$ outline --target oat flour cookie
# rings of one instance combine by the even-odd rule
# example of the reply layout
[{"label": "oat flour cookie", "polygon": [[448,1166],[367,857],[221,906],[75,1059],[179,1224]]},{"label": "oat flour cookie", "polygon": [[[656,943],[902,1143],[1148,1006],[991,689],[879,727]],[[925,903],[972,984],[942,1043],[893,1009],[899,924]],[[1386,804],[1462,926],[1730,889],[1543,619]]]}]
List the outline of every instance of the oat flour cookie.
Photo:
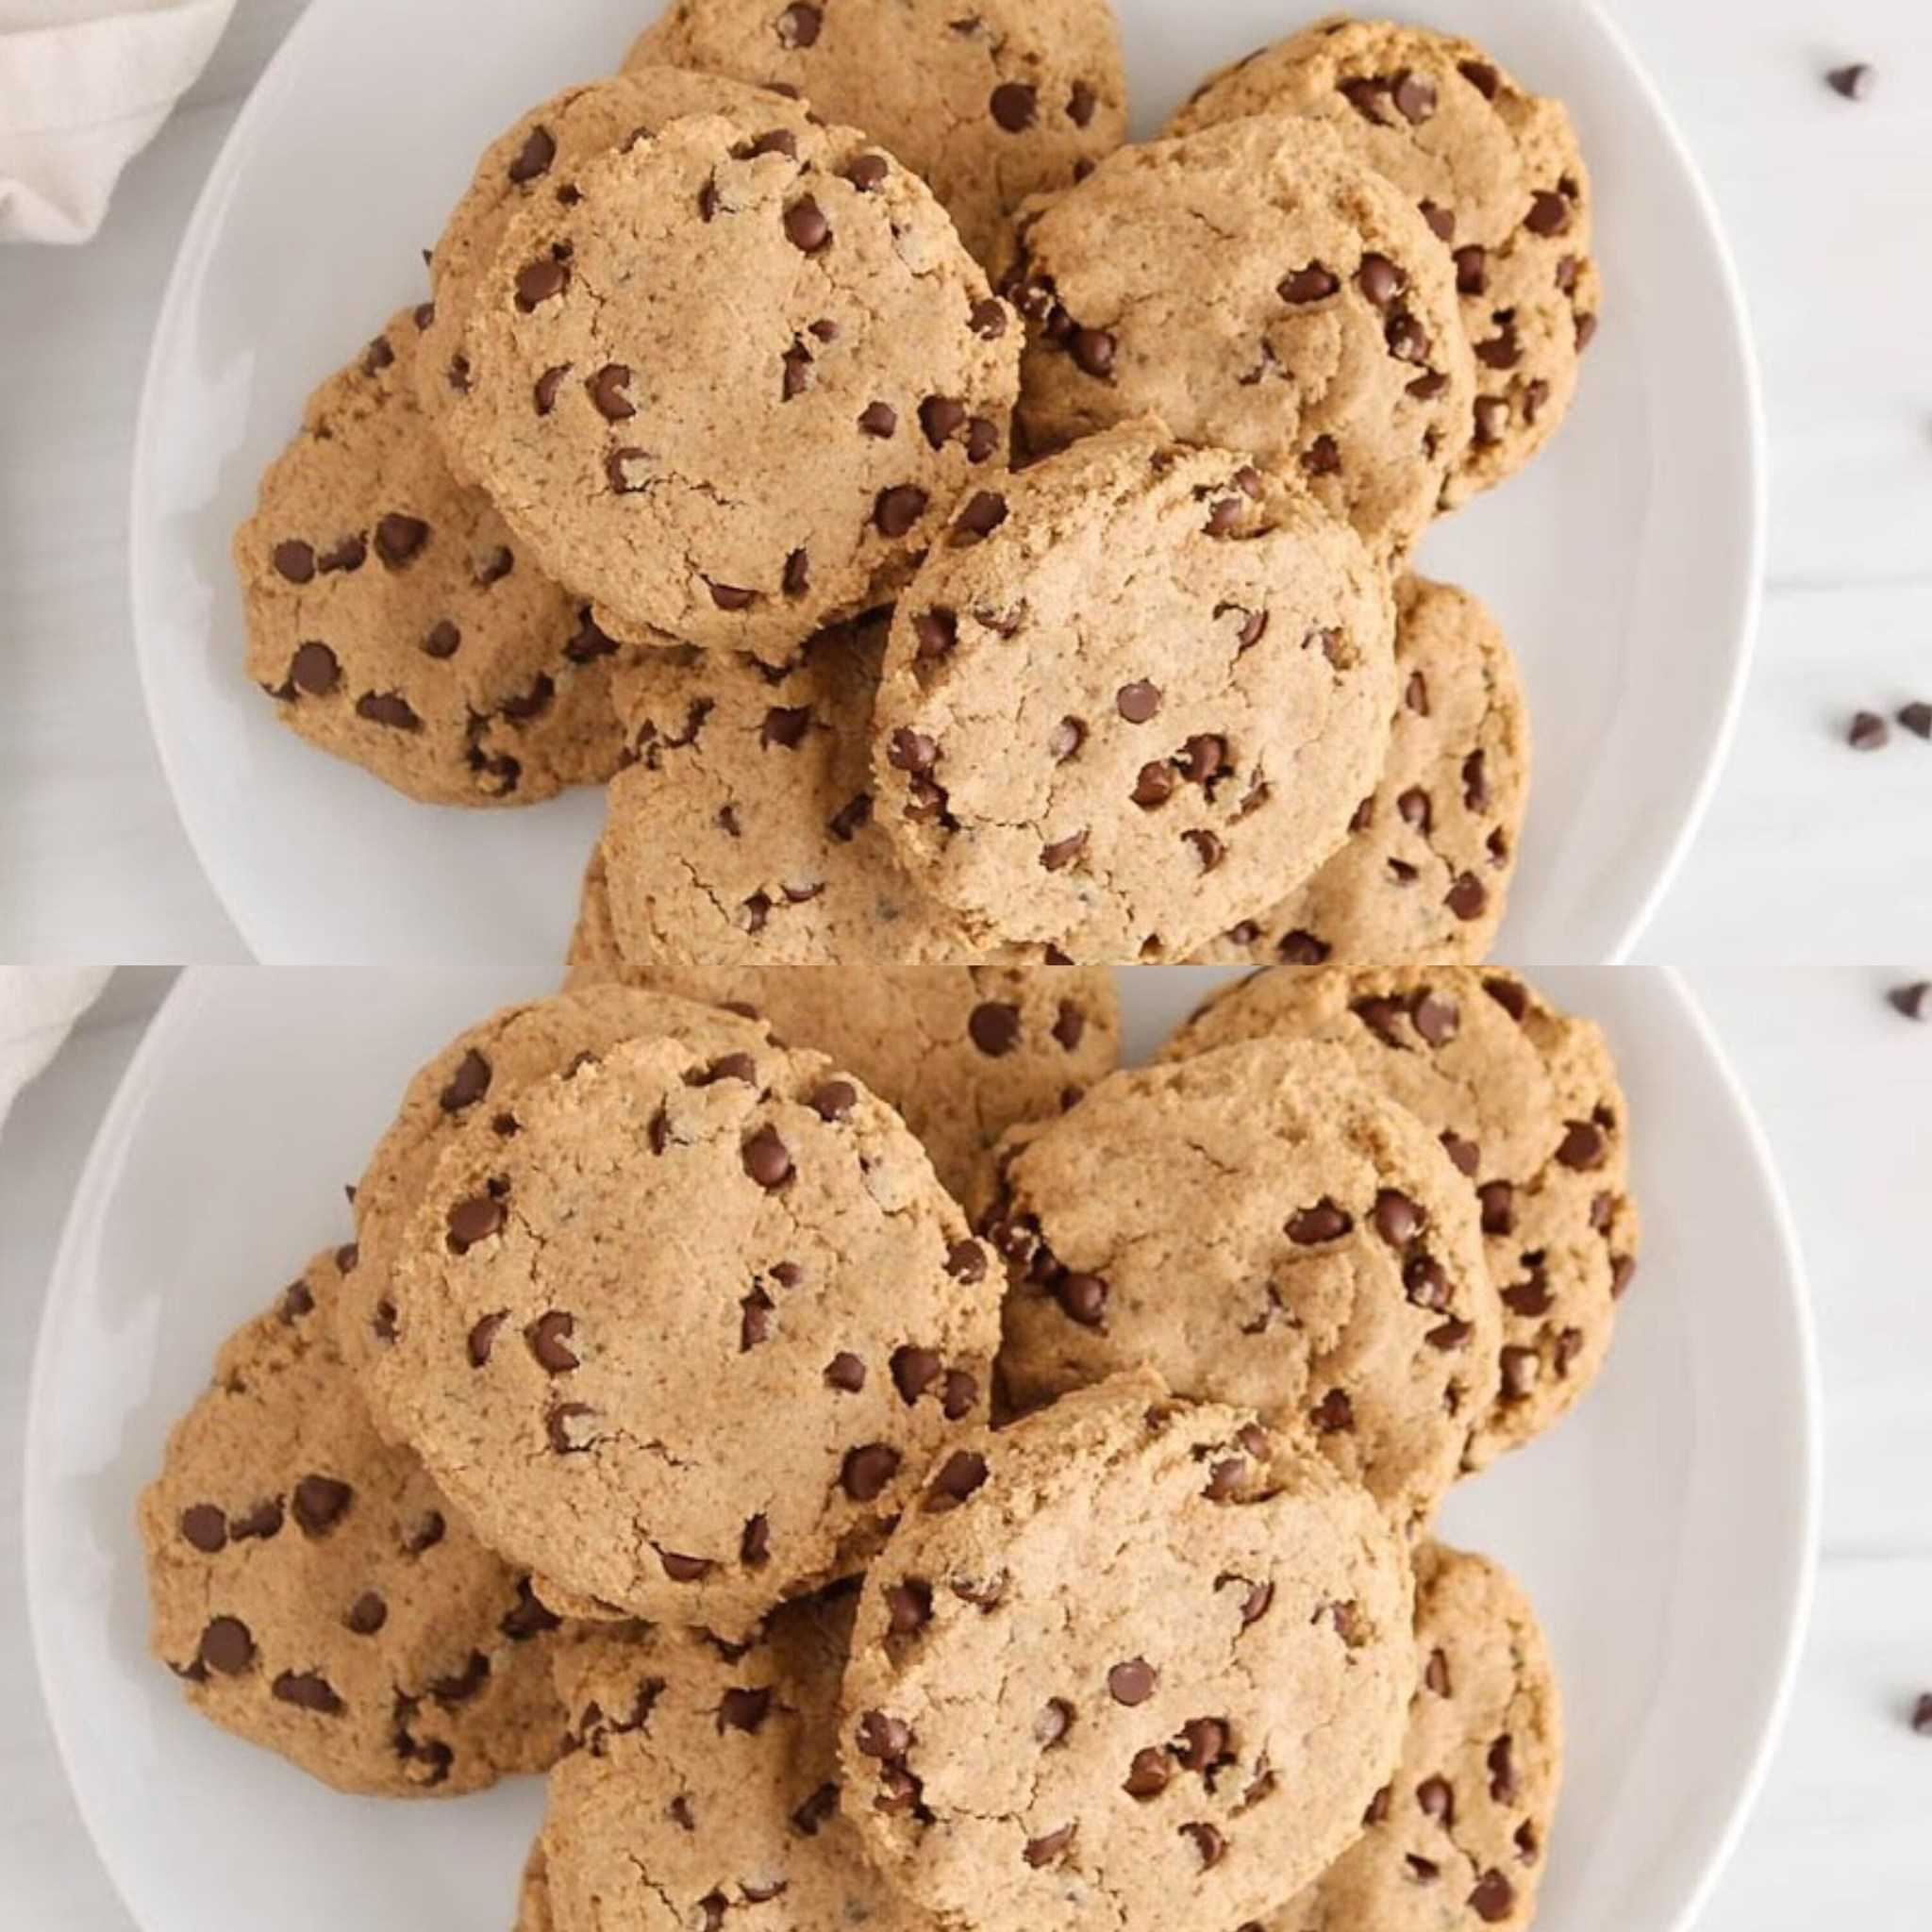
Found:
[{"label": "oat flour cookie", "polygon": [[593,859],[573,954],[572,987],[613,978],[758,1014],[787,1043],[826,1053],[897,1110],[929,1154],[942,1186],[963,1199],[990,1148],[1009,1126],[1057,1114],[1118,1064],[1120,1014],[1113,976],[1106,969],[991,967],[628,968],[606,941],[593,956],[603,881]]},{"label": "oat flour cookie", "polygon": [[861,1566],[934,1454],[984,1407],[997,1320],[994,1270],[900,1120],[824,1056],[763,1045],[713,1055],[658,1039],[634,1041],[523,1090],[509,1107],[512,1132],[479,1119],[445,1150],[408,1229],[396,1284],[396,1343],[382,1359],[393,1414],[484,1533],[566,1590],[640,1613],[741,1634],[774,1605]]},{"label": "oat flour cookie", "polygon": [[481,285],[513,217],[532,202],[568,208],[577,192],[575,175],[580,165],[651,136],[670,121],[699,112],[721,113],[753,135],[807,125],[805,110],[765,89],[667,67],[641,65],[633,72],[568,88],[528,111],[483,153],[470,186],[451,214],[429,262],[435,309],[416,350],[415,377],[422,409],[438,427],[467,400],[475,378],[462,341]]},{"label": "oat flour cookie", "polygon": [[1507,1573],[1487,1559],[1429,1543],[1416,1557],[1416,1638],[1423,1676],[1413,1696],[1400,1766],[1368,1808],[1366,1831],[1323,1877],[1282,1910],[1263,1918],[1256,1932],[1474,1932],[1490,1925],[1527,1926],[1532,1919],[1561,1774],[1561,1718],[1553,1661],[1531,1605]]},{"label": "oat flour cookie", "polygon": [[473,395],[454,425],[464,460],[548,568],[637,631],[786,660],[812,629],[881,602],[905,576],[970,478],[1001,468],[1017,382],[1018,330],[919,179],[848,128],[777,129],[752,138],[732,119],[699,114],[578,169],[573,205],[532,202],[508,225],[463,337]]},{"label": "oat flour cookie", "polygon": [[549,1680],[552,1616],[531,1594],[527,1577],[480,1544],[411,1454],[382,1441],[364,1412],[355,1373],[335,1347],[333,1305],[354,1248],[319,1255],[269,1311],[242,1326],[220,1349],[211,1386],[171,1433],[162,1472],[142,1495],[139,1519],[147,1555],[153,1652],[179,1676],[194,1707],[229,1731],[276,1751],[340,1790],[394,1796],[450,1795],[483,1788],[506,1774],[542,1771],[561,1746],[564,1724]]},{"label": "oat flour cookie", "polygon": [[1257,112],[1306,116],[1329,125],[1356,156],[1413,199],[1452,259],[1466,334],[1477,359],[1472,442],[1443,489],[1444,508],[1453,507],[1522,467],[1552,435],[1574,394],[1579,355],[1595,330],[1601,287],[1591,253],[1589,182],[1572,124],[1562,103],[1528,93],[1478,45],[1423,27],[1332,18],[1315,25],[1209,78],[1168,125],[1173,136]]},{"label": "oat flour cookie", "polygon": [[821,632],[780,672],[737,651],[648,652],[620,684],[628,732],[627,763],[609,789],[603,841],[611,920],[625,956],[637,963],[709,966],[826,964],[858,958],[915,962],[974,958],[990,951],[908,875],[875,811],[870,735],[883,640],[882,621]]},{"label": "oat flour cookie", "polygon": [[550,1783],[545,1835],[558,1932],[679,1932],[725,1923],[777,1932],[937,1932],[932,1919],[897,1897],[867,1862],[840,1778],[838,1695],[849,1642],[854,1598],[843,1593],[778,1610],[762,1639],[747,1647],[721,1645],[704,1634],[666,1627],[591,1634],[561,1654],[557,1678],[579,1748],[570,1753]]},{"label": "oat flour cookie", "polygon": [[1486,608],[1467,591],[1408,575],[1396,583],[1396,698],[1390,749],[1374,792],[1360,803],[1341,847],[1309,878],[1260,917],[1243,920],[1194,956],[1198,960],[1356,964],[1479,959],[1487,955],[1504,918],[1527,800],[1531,757],[1527,706],[1508,647]]},{"label": "oat flour cookie", "polygon": [[1391,610],[1385,577],[1356,539],[1292,480],[1261,473],[1240,455],[1176,445],[1157,423],[1136,423],[1092,438],[1011,479],[990,515],[942,540],[906,591],[894,619],[874,723],[876,812],[916,879],[986,938],[1047,942],[1080,959],[1145,961],[1182,956],[1269,903],[1281,878],[1305,876],[1333,851],[1383,761],[1393,693]]},{"label": "oat flour cookie", "polygon": [[1470,1438],[1494,1402],[1499,1308],[1484,1262],[1474,1197],[1432,1133],[1357,1076],[1341,1049],[1270,1040],[1110,1076],[1058,1122],[1010,1137],[998,1155],[996,1190],[979,1226],[1008,1261],[1014,1290],[1007,1304],[1001,1370],[1008,1392],[1023,1408],[1138,1363],[1154,1368],[1180,1393],[1249,1405],[1313,1442],[1342,1474],[1360,1482],[1405,1526],[1425,1519],[1458,1473]]},{"label": "oat flour cookie", "polygon": [[409,368],[427,309],[400,311],[358,357],[310,396],[299,435],[264,475],[255,513],[237,531],[233,552],[246,608],[248,675],[275,699],[281,719],[303,736],[422,801],[477,806],[528,804],[577,784],[601,783],[616,768],[622,741],[608,688],[614,642],[591,622],[588,608],[547,579],[481,493],[456,482],[416,403]]},{"label": "oat flour cookie", "polygon": [[1498,969],[1397,967],[1260,974],[1211,999],[1161,1050],[1169,1060],[1259,1039],[1320,1041],[1344,1050],[1364,1078],[1417,1117],[1464,1175],[1480,1215],[1490,1273],[1501,1298],[1500,1386],[1494,1408],[1475,1430],[1467,1460],[1476,1467],[1545,1429],[1574,1403],[1601,1369],[1610,1341],[1615,1304],[1634,1272],[1640,1221],[1627,1192],[1627,1109],[1607,1041],[1594,1024],[1561,1013],[1521,977]]},{"label": "oat flour cookie", "polygon": [[1187,1923],[1233,1928],[1281,1903],[1347,1844],[1396,1757],[1414,1671],[1408,1560],[1365,1494],[1312,1457],[1271,1437],[1245,1410],[1169,1401],[1155,1379],[1136,1374],[1067,1397],[1041,1415],[961,1444],[936,1467],[865,1581],[844,1691],[845,1803],[880,1867],[948,1927],[1041,1928]]},{"label": "oat flour cookie", "polygon": [[677,0],[633,47],[628,64],[658,61],[796,90],[826,119],[858,127],[924,177],[975,257],[990,262],[1002,245],[1011,212],[1026,195],[1069,186],[1126,136],[1125,89],[1117,27],[1108,0],[980,0],[965,9],[948,0]]},{"label": "oat flour cookie", "polygon": [[625,1040],[671,1036],[707,1057],[757,1047],[764,1041],[764,1028],[707,1005],[608,984],[505,1008],[466,1030],[410,1077],[395,1118],[374,1151],[354,1193],[360,1260],[336,1298],[338,1340],[343,1355],[365,1378],[365,1391],[377,1425],[391,1435],[391,1380],[382,1361],[395,1337],[396,1301],[392,1275],[401,1257],[404,1228],[418,1206],[442,1152],[469,1122],[499,1117],[528,1084],[564,1070],[580,1056],[602,1054]]},{"label": "oat flour cookie", "polygon": [[1384,557],[1403,554],[1424,527],[1469,437],[1474,368],[1458,315],[1452,265],[1411,202],[1352,157],[1333,133],[1309,122],[1257,118],[1118,152],[1074,192],[1029,204],[1020,222],[1017,258],[1001,286],[1029,320],[1021,426],[1038,452],[1141,414],[1158,414],[1178,436],[1298,467],[1318,497]]}]

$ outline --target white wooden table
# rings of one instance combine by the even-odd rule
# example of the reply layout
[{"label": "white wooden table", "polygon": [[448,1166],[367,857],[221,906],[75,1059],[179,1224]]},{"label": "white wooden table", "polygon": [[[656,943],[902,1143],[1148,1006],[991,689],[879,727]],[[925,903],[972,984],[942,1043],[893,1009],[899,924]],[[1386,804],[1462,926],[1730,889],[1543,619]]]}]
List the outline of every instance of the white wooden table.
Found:
[{"label": "white wooden table", "polygon": [[[1640,950],[1650,958],[1932,959],[1932,748],[1898,736],[1884,754],[1854,755],[1841,742],[1849,713],[1932,693],[1932,257],[1924,246],[1932,193],[1932,7],[1907,0],[1607,0],[1671,103],[1715,191],[1748,288],[1766,378],[1774,475],[1770,581],[1757,673],[1731,762],[1699,844]],[[247,89],[306,0],[244,0],[210,69],[123,185],[104,234],[88,249],[0,254],[0,959],[175,960],[244,957],[178,828],[145,727],[129,642],[125,580],[127,474],[141,370],[158,294],[194,193]],[[1872,98],[1853,106],[1823,88],[1823,68],[1857,57],[1879,70]]]},{"label": "white wooden table", "polygon": [[[1932,1740],[1914,1736],[1907,1720],[1912,1696],[1932,1687],[1932,1412],[1924,1391],[1932,1351],[1932,1278],[1923,1220],[1932,1193],[1932,1030],[1909,1027],[1883,1004],[1884,974],[1858,968],[1773,970],[1757,965],[1688,974],[1754,1097],[1786,1178],[1808,1257],[1822,1336],[1827,1419],[1824,1547],[1813,1631],[1795,1704],[1763,1796],[1699,1932],[1921,1932],[1932,1920]],[[33,1677],[17,1559],[20,1448],[31,1329],[65,1204],[95,1124],[168,975],[125,974],[0,1133],[0,1298],[9,1339],[0,1363],[0,1925],[42,1932],[133,1932],[94,1858],[55,1760]]]}]

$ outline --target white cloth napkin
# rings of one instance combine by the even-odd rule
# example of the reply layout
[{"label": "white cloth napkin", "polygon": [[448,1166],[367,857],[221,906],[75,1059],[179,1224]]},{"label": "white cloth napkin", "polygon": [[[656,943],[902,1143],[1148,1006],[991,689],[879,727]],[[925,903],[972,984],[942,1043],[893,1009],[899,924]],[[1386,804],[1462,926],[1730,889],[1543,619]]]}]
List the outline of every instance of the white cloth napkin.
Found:
[{"label": "white cloth napkin", "polygon": [[109,968],[0,967],[0,1123],[2,1126],[20,1090],[50,1062],[76,1019],[95,1001],[109,976]]},{"label": "white cloth napkin", "polygon": [[95,233],[124,165],[145,146],[207,62],[233,10],[234,0],[0,0],[0,241],[84,242]]}]

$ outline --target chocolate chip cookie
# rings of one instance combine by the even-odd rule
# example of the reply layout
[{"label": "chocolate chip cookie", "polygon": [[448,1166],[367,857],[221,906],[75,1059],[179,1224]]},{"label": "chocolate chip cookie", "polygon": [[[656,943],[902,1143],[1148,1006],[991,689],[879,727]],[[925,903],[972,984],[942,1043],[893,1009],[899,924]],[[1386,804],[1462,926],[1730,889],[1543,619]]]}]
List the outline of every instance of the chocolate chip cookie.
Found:
[{"label": "chocolate chip cookie", "polygon": [[508,225],[463,336],[472,399],[452,424],[464,461],[546,566],[638,634],[738,649],[784,662],[813,629],[879,604],[903,581],[972,477],[1002,467],[1016,385],[1019,330],[919,178],[850,128],[782,127],[752,137],[732,118],[697,114],[576,170],[575,202],[532,201]]},{"label": "chocolate chip cookie", "polygon": [[550,1639],[558,1623],[531,1594],[527,1577],[479,1542],[410,1453],[382,1441],[365,1413],[355,1371],[336,1348],[334,1302],[357,1255],[351,1247],[317,1256],[266,1312],[243,1325],[220,1349],[211,1386],[171,1433],[161,1474],[142,1494],[139,1516],[147,1559],[153,1652],[175,1672],[192,1706],[225,1729],[276,1751],[340,1790],[392,1796],[450,1795],[479,1789],[508,1774],[543,1770],[561,1747],[564,1724],[550,1681]]},{"label": "chocolate chip cookie", "polygon": [[516,1914],[511,1932],[556,1932],[556,1923],[551,1906],[546,1857],[541,1839],[532,1845],[520,1880]]},{"label": "chocolate chip cookie", "polygon": [[1500,1317],[1469,1185],[1430,1130],[1357,1074],[1341,1048],[1268,1038],[1110,1076],[1059,1120],[1003,1142],[979,1228],[1007,1261],[1011,1278],[1000,1367],[1010,1396],[1024,1408],[1143,1362],[1182,1393],[1251,1406],[1314,1446],[1407,1527],[1428,1518],[1495,1402]]},{"label": "chocolate chip cookie", "polygon": [[1396,583],[1396,700],[1389,749],[1377,786],[1357,809],[1342,845],[1309,877],[1260,917],[1243,919],[1196,954],[1198,960],[1354,964],[1481,959],[1489,952],[1505,914],[1527,801],[1531,760],[1529,716],[1515,665],[1497,625],[1476,598],[1453,587],[1408,575]]},{"label": "chocolate chip cookie", "polygon": [[1474,1932],[1492,1924],[1526,1926],[1532,1920],[1560,1781],[1562,1744],[1560,1708],[1552,1658],[1531,1605],[1507,1571],[1483,1557],[1427,1543],[1416,1556],[1416,1639],[1422,1668],[1398,1769],[1368,1807],[1365,1831],[1326,1874],[1285,1908],[1261,1920],[1258,1932]]},{"label": "chocolate chip cookie", "polygon": [[528,1084],[562,1071],[581,1056],[602,1054],[625,1040],[671,1036],[708,1057],[756,1048],[766,1041],[765,1028],[712,1006],[612,985],[591,985],[558,996],[502,1008],[462,1033],[414,1074],[403,1094],[397,1115],[375,1147],[354,1193],[359,1263],[335,1298],[339,1347],[361,1376],[377,1426],[394,1434],[390,1407],[391,1380],[381,1364],[395,1338],[397,1300],[392,1277],[401,1257],[404,1232],[443,1152],[467,1123],[499,1119]]},{"label": "chocolate chip cookie", "polygon": [[1489,1270],[1502,1303],[1497,1401],[1474,1430],[1466,1460],[1476,1467],[1541,1432],[1571,1407],[1601,1369],[1611,1339],[1616,1303],[1634,1274],[1640,1219],[1628,1193],[1628,1108],[1601,1029],[1559,1010],[1523,978],[1505,970],[1453,967],[1264,972],[1213,998],[1166,1044],[1161,1057],[1174,1060],[1260,1039],[1315,1041],[1344,1051],[1363,1077],[1409,1111],[1439,1141],[1462,1176],[1479,1213]]},{"label": "chocolate chip cookie", "polygon": [[360,355],[310,396],[299,435],[264,475],[256,511],[237,531],[233,552],[245,607],[248,672],[296,732],[423,802],[475,806],[530,804],[575,784],[602,783],[615,769],[623,742],[608,691],[614,642],[591,621],[589,608],[550,582],[481,492],[456,482],[416,402],[410,369],[427,309],[400,311]]},{"label": "chocolate chip cookie", "polygon": [[1572,402],[1581,352],[1594,333],[1602,295],[1592,247],[1589,181],[1573,125],[1562,103],[1527,92],[1484,48],[1421,26],[1329,18],[1211,76],[1167,126],[1172,136],[1255,114],[1299,115],[1330,126],[1353,154],[1414,201],[1452,264],[1466,335],[1477,362],[1470,442],[1443,489],[1443,508],[1452,508],[1522,467],[1548,440]]},{"label": "chocolate chip cookie", "polygon": [[1117,27],[1108,0],[981,0],[965,9],[949,0],[677,0],[632,48],[630,62],[657,61],[793,89],[828,119],[859,128],[925,178],[974,255],[990,262],[1001,245],[1013,209],[1031,193],[1069,186],[1126,136],[1126,92]]},{"label": "chocolate chip cookie", "polygon": [[759,1640],[743,1647],[672,1627],[591,1634],[561,1654],[557,1678],[576,1744],[551,1779],[544,1834],[558,1932],[622,1925],[635,1932],[676,1932],[744,1919],[801,1932],[938,1932],[933,1919],[899,1898],[867,1862],[853,1817],[859,1805],[841,1787],[837,1701],[847,1653],[855,1600],[848,1591],[780,1608]]},{"label": "chocolate chip cookie", "polygon": [[826,1053],[899,1112],[929,1155],[942,1186],[963,1198],[987,1151],[1008,1127],[1059,1112],[1118,1064],[1120,1014],[1113,976],[1107,969],[1034,969],[1007,967],[629,968],[610,944],[603,913],[601,867],[594,859],[588,875],[568,984],[579,988],[609,978],[757,1013],[787,1042]]},{"label": "chocolate chip cookie", "polygon": [[1261,471],[1241,455],[1175,443],[1158,423],[1136,422],[1092,437],[969,501],[906,591],[894,618],[874,721],[875,811],[917,880],[984,939],[1048,942],[1082,960],[1180,958],[1271,902],[1281,881],[1307,874],[1334,850],[1382,764],[1393,702],[1392,616],[1385,575],[1356,538],[1292,478]]},{"label": "chocolate chip cookie", "polygon": [[625,956],[639,966],[746,967],[836,963],[853,959],[925,962],[1029,952],[981,941],[909,875],[876,812],[870,741],[885,626],[876,621],[820,633],[781,670],[734,651],[649,652],[621,681],[621,700],[629,733],[626,764],[609,789],[603,843],[611,923]]},{"label": "chocolate chip cookie", "polygon": [[1313,1877],[1359,1832],[1362,1812],[1395,1761],[1415,1670],[1408,1559],[1365,1493],[1239,1409],[1170,1400],[1155,1379],[1136,1374],[1084,1391],[1005,1430],[978,1432],[936,1464],[865,1581],[843,1694],[846,1805],[880,1870],[944,1924],[998,1931],[1109,1924],[1242,1925]]},{"label": "chocolate chip cookie", "polygon": [[[763,88],[663,66],[639,65],[634,71],[566,89],[525,114],[482,154],[470,186],[453,211],[430,258],[434,310],[417,347],[414,372],[421,408],[434,425],[465,405],[475,376],[462,341],[484,278],[514,216],[533,202],[573,207],[578,168],[624,144],[645,141],[670,121],[701,111],[722,114],[754,136],[789,129],[795,134],[807,125],[806,109]],[[445,437],[445,446],[460,465],[455,437]]]},{"label": "chocolate chip cookie", "polygon": [[627,1042],[526,1087],[501,1111],[464,1126],[442,1155],[408,1229],[395,1282],[396,1341],[380,1360],[392,1416],[485,1535],[563,1588],[621,1608],[740,1635],[780,1600],[818,1588],[862,1566],[934,1453],[984,1410],[997,1324],[995,1270],[899,1118],[824,1056],[758,1044],[716,1055],[661,1039]]},{"label": "chocolate chip cookie", "polygon": [[1316,495],[1383,558],[1400,557],[1426,525],[1469,439],[1474,378],[1449,258],[1410,200],[1353,156],[1335,133],[1314,122],[1275,117],[1235,122],[1113,154],[1076,190],[1028,204],[1019,222],[1017,255],[1001,286],[1028,320],[1021,426],[1036,454],[1138,415],[1158,414],[1182,439],[1256,453],[1263,461],[1299,469]]}]

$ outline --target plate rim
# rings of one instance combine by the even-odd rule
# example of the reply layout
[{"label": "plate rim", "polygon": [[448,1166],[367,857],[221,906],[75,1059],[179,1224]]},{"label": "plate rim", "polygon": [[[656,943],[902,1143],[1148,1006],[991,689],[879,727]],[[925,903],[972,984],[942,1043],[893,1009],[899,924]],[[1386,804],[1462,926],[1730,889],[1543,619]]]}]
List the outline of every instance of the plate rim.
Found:
[{"label": "plate rim", "polygon": [[[1603,959],[1588,963],[1621,964],[1630,959],[1679,874],[1703,826],[1736,743],[1761,625],[1769,524],[1769,464],[1761,372],[1742,279],[1710,189],[1658,87],[1601,0],[1568,0],[1574,13],[1590,22],[1660,129],[1669,159],[1687,185],[1695,227],[1713,265],[1724,314],[1722,324],[1740,386],[1742,438],[1737,455],[1746,473],[1741,503],[1742,561],[1724,634],[1730,660],[1723,697],[1710,726],[1699,774],[1645,891],[1637,897]],[[241,175],[242,147],[253,140],[270,99],[340,0],[311,0],[259,75],[217,152],[184,225],[150,335],[136,418],[129,491],[127,608],[145,721],[163,771],[170,806],[204,876],[250,958],[259,963],[307,963],[281,960],[255,903],[238,904],[225,872],[213,862],[209,814],[191,810],[182,774],[189,753],[162,725],[161,651],[142,618],[154,600],[143,590],[152,577],[158,519],[149,512],[164,355],[175,354],[189,303],[189,284],[214,242],[218,207]]]},{"label": "plate rim", "polygon": [[[1800,1492],[1796,1524],[1786,1556],[1790,1576],[1777,1606],[1781,1625],[1774,1675],[1758,1693],[1754,1737],[1731,1799],[1676,1915],[1657,1932],[1690,1932],[1728,1866],[1761,1792],[1796,1691],[1814,1608],[1821,1537],[1824,1404],[1813,1298],[1794,1213],[1768,1136],[1707,1015],[1681,974],[1672,967],[1634,966],[1595,970],[1641,974],[1653,980],[1698,1041],[1716,1077],[1713,1088],[1741,1132],[1752,1175],[1763,1192],[1771,1236],[1779,1250],[1792,1330],[1802,1424],[1796,1471]],[[52,1660],[50,1586],[44,1574],[50,1475],[44,1467],[59,1310],[105,1209],[171,1043],[225,976],[260,968],[205,966],[186,968],[165,997],[131,1057],[87,1150],[42,1294],[29,1380],[23,1460],[22,1557],[35,1676],[58,1764],[94,1856],[134,1927],[147,1926],[78,1767],[78,1720],[67,1707]],[[380,967],[344,967],[343,972],[384,972]]]}]

